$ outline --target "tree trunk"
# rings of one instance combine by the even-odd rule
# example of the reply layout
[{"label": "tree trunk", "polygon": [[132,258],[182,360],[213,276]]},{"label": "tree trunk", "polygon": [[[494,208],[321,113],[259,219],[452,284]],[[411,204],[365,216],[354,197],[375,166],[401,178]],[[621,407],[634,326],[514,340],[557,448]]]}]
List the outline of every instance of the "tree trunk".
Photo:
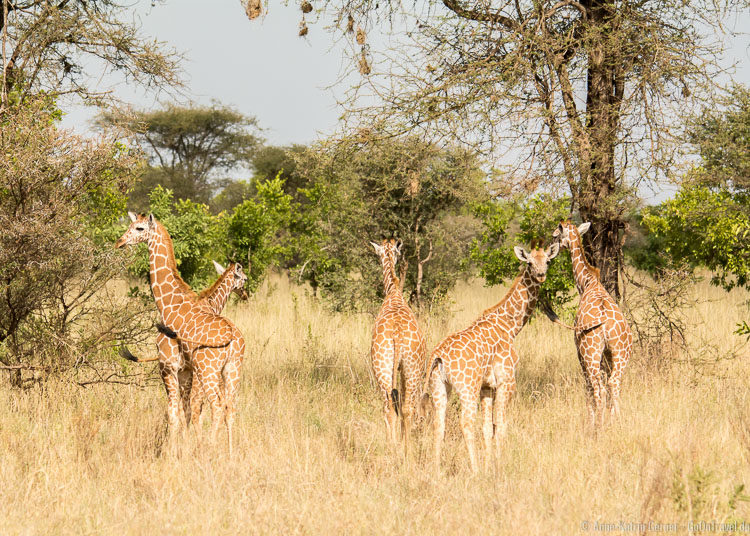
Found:
[{"label": "tree trunk", "polygon": [[620,237],[620,230],[622,226],[621,221],[596,217],[595,211],[581,207],[580,212],[583,221],[590,221],[592,225],[590,229],[583,238],[584,252],[589,263],[600,270],[600,279],[606,289],[617,302],[620,298],[619,275],[622,265],[622,241]]},{"label": "tree trunk", "polygon": [[616,198],[617,182],[615,170],[615,150],[620,122],[620,107],[624,88],[621,61],[617,47],[608,42],[615,25],[614,17],[618,8],[610,0],[600,1],[595,0],[588,3],[592,26],[597,28],[587,45],[589,61],[587,76],[586,115],[586,129],[591,148],[589,164],[582,169],[577,201],[581,217],[593,225],[584,238],[584,250],[589,262],[600,270],[600,278],[606,289],[616,300],[620,300],[619,277],[622,260],[622,243],[620,236],[622,210]]}]

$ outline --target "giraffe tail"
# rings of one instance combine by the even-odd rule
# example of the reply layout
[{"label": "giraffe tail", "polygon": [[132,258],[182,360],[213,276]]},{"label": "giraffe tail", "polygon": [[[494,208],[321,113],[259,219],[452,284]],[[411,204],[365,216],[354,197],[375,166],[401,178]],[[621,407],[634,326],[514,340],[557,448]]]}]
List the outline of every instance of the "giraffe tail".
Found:
[{"label": "giraffe tail", "polygon": [[423,419],[426,416],[431,405],[431,395],[429,389],[430,378],[433,370],[442,364],[442,359],[438,357],[433,359],[429,367],[428,367],[422,391],[422,395],[419,406],[420,415]]},{"label": "giraffe tail", "polygon": [[168,327],[164,324],[158,321],[155,325],[156,329],[161,333],[172,339],[176,339],[177,337],[177,333],[173,330]]},{"label": "giraffe tail", "polygon": [[394,347],[393,366],[392,382],[391,399],[396,415],[400,415],[400,400],[399,393],[397,388],[398,370],[400,363],[400,353],[401,334],[399,330],[397,329],[394,335],[393,342]]},{"label": "giraffe tail", "polygon": [[138,363],[157,361],[159,357],[153,358],[141,359],[133,355],[126,346],[121,346],[119,350],[119,355],[123,358],[130,361]]}]

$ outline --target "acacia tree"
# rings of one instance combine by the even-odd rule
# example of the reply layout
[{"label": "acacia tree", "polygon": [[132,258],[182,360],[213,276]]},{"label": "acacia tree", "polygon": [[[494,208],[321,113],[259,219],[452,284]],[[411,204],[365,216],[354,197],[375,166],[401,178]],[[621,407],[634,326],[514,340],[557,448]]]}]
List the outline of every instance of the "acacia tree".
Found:
[{"label": "acacia tree", "polygon": [[[673,163],[675,145],[681,140],[674,134],[683,112],[709,94],[722,44],[714,36],[727,9],[740,4],[730,0],[715,2],[672,0],[503,0],[491,3],[462,0],[428,0],[421,9],[403,13],[399,2],[367,0],[359,2],[326,1],[323,8],[333,13],[342,31],[354,34],[361,73],[370,76],[351,92],[350,119],[354,129],[375,123],[389,135],[405,132],[421,133],[433,139],[456,141],[514,161],[503,176],[508,184],[530,190],[568,189],[573,210],[593,223],[584,246],[591,262],[600,269],[603,282],[612,295],[619,296],[618,274],[622,265],[622,231],[625,217],[641,181],[663,178]],[[400,12],[404,20],[389,27],[397,46],[379,56],[367,42],[367,33]]]},{"label": "acacia tree", "polygon": [[177,65],[180,56],[157,41],[142,36],[135,22],[126,22],[132,9],[132,4],[111,0],[0,0],[0,37],[2,41],[2,76],[0,82],[0,111],[41,91],[50,97],[68,94],[75,94],[89,101],[111,100],[111,93],[91,89],[88,84],[98,79],[103,71],[117,73],[132,83],[148,88],[174,87],[180,84]]},{"label": "acacia tree", "polygon": [[134,134],[136,142],[148,157],[149,166],[139,186],[131,197],[134,208],[141,209],[146,203],[149,193],[157,184],[173,190],[178,198],[191,199],[200,203],[208,203],[215,191],[231,182],[223,174],[233,169],[250,165],[250,160],[261,140],[257,135],[257,124],[255,119],[244,115],[232,108],[215,103],[210,106],[188,106],[168,105],[163,110],[107,113],[101,116],[100,124],[123,124]]},{"label": "acacia tree", "polygon": [[372,283],[379,280],[380,269],[370,242],[393,236],[403,240],[401,267],[408,267],[402,278],[414,304],[427,305],[439,300],[467,270],[469,246],[480,225],[468,210],[472,205],[486,200],[488,195],[483,183],[483,174],[474,155],[458,149],[445,149],[410,138],[380,140],[350,138],[330,145],[317,145],[299,157],[297,172],[308,180],[308,187],[300,190],[306,197],[296,226],[301,232],[298,246],[299,274],[316,288],[320,287],[335,306],[340,308],[357,307],[372,301],[382,292],[382,285]]}]

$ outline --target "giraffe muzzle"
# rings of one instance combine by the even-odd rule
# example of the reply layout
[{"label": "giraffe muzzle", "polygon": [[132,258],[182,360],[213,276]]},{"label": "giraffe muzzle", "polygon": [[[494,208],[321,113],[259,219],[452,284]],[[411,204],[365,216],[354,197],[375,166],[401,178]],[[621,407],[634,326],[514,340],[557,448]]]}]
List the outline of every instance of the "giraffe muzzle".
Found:
[{"label": "giraffe muzzle", "polygon": [[117,240],[118,241],[114,244],[114,248],[119,249],[123,247],[126,245],[126,242],[124,238],[121,238]]}]

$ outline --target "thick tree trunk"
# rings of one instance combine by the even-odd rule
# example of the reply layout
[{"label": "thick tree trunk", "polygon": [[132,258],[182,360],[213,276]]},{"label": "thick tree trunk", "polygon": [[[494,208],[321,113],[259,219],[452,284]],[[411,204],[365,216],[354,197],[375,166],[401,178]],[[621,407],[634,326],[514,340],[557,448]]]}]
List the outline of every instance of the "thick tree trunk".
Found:
[{"label": "thick tree trunk", "polygon": [[600,270],[600,279],[606,289],[615,300],[620,301],[619,274],[622,267],[622,241],[620,235],[622,225],[620,221],[597,217],[595,210],[581,208],[580,213],[583,220],[591,222],[591,227],[583,239],[585,254],[589,263]]},{"label": "thick tree trunk", "polygon": [[616,300],[620,300],[619,274],[622,267],[621,214],[622,210],[616,198],[617,190],[617,180],[615,170],[615,148],[617,144],[617,135],[620,125],[619,117],[623,88],[623,83],[618,51],[607,41],[615,26],[613,18],[618,8],[609,0],[593,0],[588,4],[592,27],[599,28],[588,43],[589,61],[587,76],[586,115],[586,129],[590,146],[590,160],[581,171],[581,181],[578,193],[578,204],[580,213],[584,221],[590,221],[592,225],[584,240],[584,248],[588,261],[600,270],[600,278],[606,289]]}]

